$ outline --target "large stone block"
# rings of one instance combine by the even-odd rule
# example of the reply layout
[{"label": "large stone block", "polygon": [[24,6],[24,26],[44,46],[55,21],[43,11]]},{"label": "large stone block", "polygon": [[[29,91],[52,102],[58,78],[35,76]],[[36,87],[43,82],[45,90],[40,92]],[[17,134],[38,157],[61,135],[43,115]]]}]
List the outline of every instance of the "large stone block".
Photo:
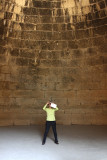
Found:
[{"label": "large stone block", "polygon": [[90,65],[91,66],[99,65],[103,65],[104,61],[104,57],[102,56],[98,57],[95,58],[97,59],[89,58],[86,60],[86,64]]},{"label": "large stone block", "polygon": [[42,15],[48,15],[48,16],[52,15],[52,10],[50,9],[39,9],[39,14]]},{"label": "large stone block", "polygon": [[12,120],[8,120],[4,119],[6,120],[0,120],[0,126],[12,126],[13,125],[13,121]]},{"label": "large stone block", "polygon": [[0,19],[3,19],[4,18],[4,14],[5,14],[3,11],[3,6],[0,6],[1,14],[0,15]]},{"label": "large stone block", "polygon": [[9,33],[9,37],[12,38],[21,38],[22,34],[21,36],[21,31],[13,30],[12,32],[10,31]]},{"label": "large stone block", "polygon": [[76,67],[76,68],[80,66],[81,66],[81,60],[77,59],[68,59],[67,63],[67,67]]},{"label": "large stone block", "polygon": [[21,121],[19,120],[23,121],[30,120],[32,115],[33,114],[25,113],[14,113],[12,116],[13,121],[17,120]]},{"label": "large stone block", "polygon": [[85,30],[77,30],[75,31],[76,39],[83,39],[84,38],[84,34]]},{"label": "large stone block", "polygon": [[60,31],[58,32],[66,30],[66,24],[65,23],[61,24],[60,24],[56,23],[58,24],[53,24],[53,30],[56,31]]},{"label": "large stone block", "polygon": [[55,68],[50,68],[50,72],[51,74],[56,76],[56,77],[61,74],[62,76],[63,72],[62,68],[58,67],[57,68],[53,67]]},{"label": "large stone block", "polygon": [[52,31],[52,24],[37,24],[36,27],[37,30],[50,31]]},{"label": "large stone block", "polygon": [[13,48],[10,53],[12,56],[16,56],[16,57],[20,55],[20,49],[14,48]]},{"label": "large stone block", "polygon": [[[84,123],[85,124],[86,123],[87,125],[87,121],[84,120],[84,114],[78,114],[80,113],[76,114],[71,114],[71,124],[83,124]],[[92,122],[88,123],[91,124],[91,123]]]},{"label": "large stone block", "polygon": [[62,16],[58,17],[55,17],[53,20],[53,22],[60,23],[64,23],[64,17]]},{"label": "large stone block", "polygon": [[[63,32],[62,35],[62,39],[72,41],[70,40],[75,40],[76,39],[75,32],[73,31],[66,31],[68,32]],[[76,47],[74,44],[74,49]],[[71,41],[71,43],[72,43],[72,42]],[[75,42],[74,41],[74,43],[75,43]]]},{"label": "large stone block", "polygon": [[[31,15],[32,13],[32,8],[24,7],[23,9],[23,13],[26,15]],[[36,16],[37,14],[37,10],[34,11],[36,11],[35,14]]]},{"label": "large stone block", "polygon": [[22,124],[22,126],[26,125],[30,125],[30,120],[26,120],[17,119],[13,120],[13,125],[18,126],[18,125],[21,126]]},{"label": "large stone block", "polygon": [[41,114],[42,115],[37,115],[37,114],[34,116],[35,117],[30,120],[30,125],[41,125],[45,124],[46,120],[46,116]]},{"label": "large stone block", "polygon": [[41,23],[52,23],[53,20],[51,15],[42,15],[41,19],[40,20]]},{"label": "large stone block", "polygon": [[94,35],[103,35],[107,33],[107,26],[105,24],[104,26],[98,27],[94,29]]},{"label": "large stone block", "polygon": [[77,49],[78,47],[77,41],[68,41],[68,47],[71,49]]},{"label": "large stone block", "polygon": [[54,83],[58,81],[57,77],[55,76],[57,75],[50,74],[52,75],[48,75],[45,77],[45,81],[48,82],[54,82]]},{"label": "large stone block", "polygon": [[77,41],[79,42],[77,44],[79,49],[80,48],[86,48],[93,45],[91,44],[90,40],[91,39],[82,39]]},{"label": "large stone block", "polygon": [[53,32],[51,38],[51,40],[62,40],[61,33],[62,32]]},{"label": "large stone block", "polygon": [[29,23],[33,24],[31,23],[36,24],[40,22],[40,21],[39,17],[37,15],[31,16],[33,15],[25,15],[24,20],[25,23]]},{"label": "large stone block", "polygon": [[12,19],[12,17],[13,13],[7,12],[5,12],[4,18],[7,19]]},{"label": "large stone block", "polygon": [[54,45],[54,50],[63,50],[63,48],[66,49],[67,47],[67,42],[65,41],[56,41],[52,44]]},{"label": "large stone block", "polygon": [[100,6],[100,10],[101,9],[105,8],[105,2],[103,1],[101,1],[97,4]]},{"label": "large stone block", "polygon": [[20,49],[20,57],[33,58],[35,58],[35,51],[30,50],[26,49]]},{"label": "large stone block", "polygon": [[61,115],[57,113],[56,118],[57,124],[70,125],[71,125],[71,114],[61,114]]},{"label": "large stone block", "polygon": [[92,25],[95,27],[102,26],[100,25],[105,25],[107,22],[107,17],[100,19],[96,19],[92,21]]},{"label": "large stone block", "polygon": [[[76,95],[77,101],[78,101],[82,104],[83,103],[88,103],[86,104],[91,103],[89,104],[93,103],[96,103],[97,100],[96,99],[97,95],[96,94],[98,91],[95,93],[95,90],[94,92],[92,90],[92,92],[88,90],[83,90],[81,91],[77,91],[77,97]],[[96,95],[92,96],[93,92]]]},{"label": "large stone block", "polygon": [[54,3],[47,1],[33,1],[33,6],[39,8],[52,8],[52,4]]},{"label": "large stone block", "polygon": [[[6,42],[7,44],[7,39],[5,38],[2,37],[4,36],[0,35],[0,46],[5,46]],[[3,29],[1,29],[2,34],[3,33]]]},{"label": "large stone block", "polygon": [[[14,97],[19,98],[23,98],[19,100],[22,100],[23,102],[25,97],[27,101],[31,101],[30,100],[30,98],[32,103],[34,100],[34,98],[44,98],[44,92],[42,91],[28,90],[17,90],[12,93]],[[27,99],[28,97],[29,99]],[[18,102],[18,99],[17,100]],[[27,102],[25,102],[25,103],[26,103]],[[29,102],[29,103],[30,103],[31,102]]]},{"label": "large stone block", "polygon": [[1,46],[0,47],[0,55],[4,55],[6,53],[7,49]]},{"label": "large stone block", "polygon": [[100,17],[99,11],[95,12],[94,12],[92,16],[93,16],[93,21],[95,19],[99,19]]},{"label": "large stone block", "polygon": [[83,50],[85,55],[88,56],[92,56],[97,55],[97,53],[98,49],[95,47],[90,47],[85,50]]},{"label": "large stone block", "polygon": [[43,51],[39,52],[39,58],[42,59],[51,59],[49,60],[55,59],[59,59],[59,58],[61,54],[61,52],[59,51]]},{"label": "large stone block", "polygon": [[28,59],[26,58],[17,58],[16,61],[16,65],[23,66],[27,66],[28,64]]},{"label": "large stone block", "polygon": [[[58,77],[58,81],[65,83],[66,83],[69,82],[67,83],[75,82],[75,78],[76,79],[74,75],[68,75],[70,76],[64,75],[62,77]],[[72,89],[71,88],[71,90],[72,90]]]},{"label": "large stone block", "polygon": [[69,91],[73,89],[75,87],[72,87],[76,84],[72,83],[67,84],[69,83],[68,82],[64,82],[60,81],[62,82],[57,82],[56,85],[56,90],[68,90]]},{"label": "large stone block", "polygon": [[84,50],[80,49],[73,49],[75,50],[72,50],[69,52],[73,54],[71,56],[73,59],[82,58],[84,57]]},{"label": "large stone block", "polygon": [[87,123],[88,118],[89,119],[90,119],[92,125],[106,125],[107,123],[106,115],[107,117],[107,115],[97,114],[86,114],[86,116],[84,118]]},{"label": "large stone block", "polygon": [[56,91],[58,92],[54,91],[46,91],[44,97],[45,95],[45,98],[51,97],[56,98],[68,98],[72,97],[76,95],[76,92],[74,91]]},{"label": "large stone block", "polygon": [[52,3],[52,7],[55,8],[61,8],[61,1],[59,0],[55,1],[57,2],[53,1]]},{"label": "large stone block", "polygon": [[83,81],[85,82],[81,82],[81,89],[84,90],[94,90],[101,89],[101,84],[98,82],[91,82],[93,81],[89,82],[91,81],[87,82],[89,81]]},{"label": "large stone block", "polygon": [[28,23],[23,24],[25,23],[20,23],[21,29],[24,30],[28,30],[26,31],[31,30],[35,30],[36,25]]},{"label": "large stone block", "polygon": [[40,75],[45,76],[49,74],[50,74],[50,70],[47,66],[47,68],[41,68],[37,67],[39,68],[35,68],[35,70],[33,70],[33,73],[36,75]]},{"label": "large stone block", "polygon": [[99,13],[99,16],[102,18],[106,17],[106,15],[107,15],[105,10],[101,10]]},{"label": "large stone block", "polygon": [[75,24],[76,29],[84,29],[87,23],[87,25],[87,26],[91,26],[90,21],[87,21],[86,23],[82,22],[79,22]]},{"label": "large stone block", "polygon": [[56,83],[55,82],[51,82],[47,81],[49,82],[45,82],[41,84],[41,90],[45,91],[52,90],[56,90]]},{"label": "large stone block", "polygon": [[5,81],[5,74],[1,73],[0,74],[0,81]]}]

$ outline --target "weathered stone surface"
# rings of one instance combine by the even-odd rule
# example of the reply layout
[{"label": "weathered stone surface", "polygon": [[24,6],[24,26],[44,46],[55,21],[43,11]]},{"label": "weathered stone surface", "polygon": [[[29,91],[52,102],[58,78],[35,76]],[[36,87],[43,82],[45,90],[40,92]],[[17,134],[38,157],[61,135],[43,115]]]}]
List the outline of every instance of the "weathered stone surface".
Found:
[{"label": "weathered stone surface", "polygon": [[36,28],[37,30],[41,30],[44,31],[42,30],[46,31],[44,30],[48,31],[52,31],[52,24],[37,24]]},{"label": "weathered stone surface", "polygon": [[68,44],[69,48],[72,49],[77,49],[78,48],[77,41],[69,41]]},{"label": "weathered stone surface", "polygon": [[28,59],[21,58],[17,58],[16,61],[16,65],[23,66],[27,66],[28,64]]},{"label": "weathered stone surface", "polygon": [[[26,22],[24,23],[32,23],[30,24],[34,23],[35,24],[39,22],[40,21],[38,16],[36,14],[35,16],[29,15],[25,15],[24,21]],[[22,24],[23,24],[23,23],[22,22]]]},{"label": "weathered stone surface", "polygon": [[106,28],[107,20],[107,0],[80,0],[82,1],[74,0],[63,0],[46,0],[14,1],[4,1],[6,2],[1,1],[0,4],[0,126],[11,125],[28,125],[41,124],[45,123],[46,115],[42,108],[47,101],[52,97],[53,100],[58,106],[60,110],[56,113],[57,123],[66,125],[77,124],[96,124],[98,125],[107,124],[107,74],[107,55],[106,57],[107,49],[107,26]]}]

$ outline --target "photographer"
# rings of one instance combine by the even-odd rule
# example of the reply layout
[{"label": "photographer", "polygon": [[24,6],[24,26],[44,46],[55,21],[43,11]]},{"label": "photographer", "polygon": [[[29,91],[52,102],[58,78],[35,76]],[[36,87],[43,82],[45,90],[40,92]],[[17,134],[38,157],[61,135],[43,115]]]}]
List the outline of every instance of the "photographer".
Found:
[{"label": "photographer", "polygon": [[56,128],[55,112],[56,111],[58,110],[58,108],[54,103],[48,102],[47,102],[45,106],[43,108],[44,111],[46,111],[47,115],[46,123],[44,137],[43,138],[42,145],[44,145],[45,144],[47,135],[51,126],[52,126],[53,134],[54,132],[55,143],[58,144],[60,144],[58,142]]}]

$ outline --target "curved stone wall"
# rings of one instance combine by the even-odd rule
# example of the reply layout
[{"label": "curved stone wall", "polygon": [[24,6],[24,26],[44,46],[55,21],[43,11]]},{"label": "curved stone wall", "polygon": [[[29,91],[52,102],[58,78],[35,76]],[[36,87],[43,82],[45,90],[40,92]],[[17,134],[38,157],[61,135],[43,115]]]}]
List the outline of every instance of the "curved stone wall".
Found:
[{"label": "curved stone wall", "polygon": [[107,0],[71,0],[46,0],[0,0],[0,5],[0,71],[0,125],[20,125],[43,124],[45,120],[45,114],[42,110],[42,108],[47,101],[52,97],[53,101],[58,104],[59,110],[56,115],[58,125],[59,124],[107,124],[107,68],[106,60],[107,46],[106,44],[107,40]]}]

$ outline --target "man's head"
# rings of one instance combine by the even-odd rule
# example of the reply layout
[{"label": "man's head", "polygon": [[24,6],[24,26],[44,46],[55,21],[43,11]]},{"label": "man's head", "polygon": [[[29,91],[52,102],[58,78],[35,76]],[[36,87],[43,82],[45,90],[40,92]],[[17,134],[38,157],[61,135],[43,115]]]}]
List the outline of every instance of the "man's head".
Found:
[{"label": "man's head", "polygon": [[51,108],[51,102],[48,103],[49,108]]}]

